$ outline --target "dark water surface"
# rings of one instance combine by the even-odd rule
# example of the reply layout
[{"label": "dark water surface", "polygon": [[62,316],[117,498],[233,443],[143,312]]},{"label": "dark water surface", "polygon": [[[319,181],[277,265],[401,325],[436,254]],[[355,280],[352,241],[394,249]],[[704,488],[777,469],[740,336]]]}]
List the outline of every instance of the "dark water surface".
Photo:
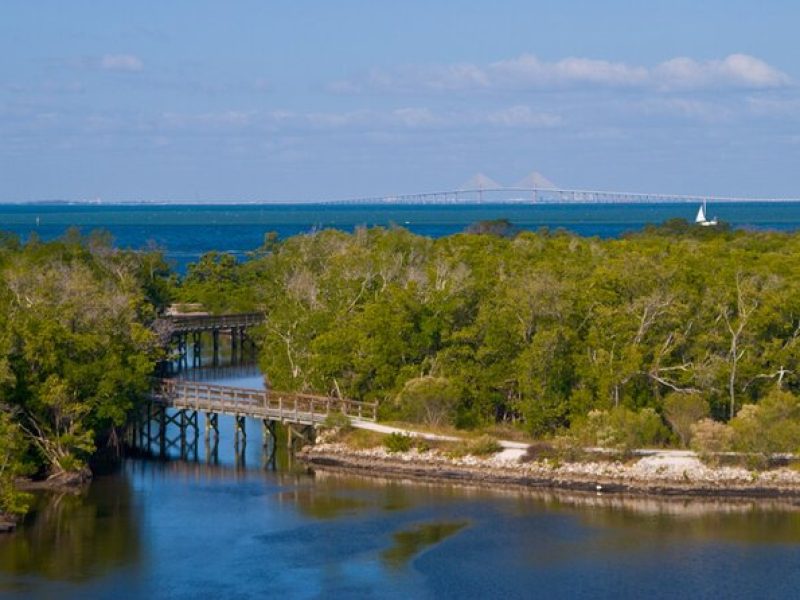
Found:
[{"label": "dark water surface", "polygon": [[800,511],[788,503],[731,502],[639,499],[614,496],[484,490],[308,472],[281,453],[273,469],[263,454],[256,423],[249,423],[245,458],[237,460],[232,451],[233,421],[222,417],[218,464],[208,464],[201,434],[197,460],[129,459],[118,473],[99,477],[84,495],[40,496],[36,512],[16,533],[0,539],[0,596],[26,598],[456,598],[690,598],[795,598],[800,581]]},{"label": "dark water surface", "polygon": [[[86,233],[98,227],[110,231],[120,246],[140,248],[151,242],[163,248],[180,269],[206,251],[214,250],[230,252],[240,257],[260,246],[266,232],[275,231],[283,237],[329,227],[350,231],[361,225],[399,225],[419,234],[438,237],[459,232],[478,220],[506,218],[522,229],[535,230],[541,227],[562,228],[586,236],[612,237],[672,218],[694,219],[698,207],[693,204],[585,205],[505,205],[390,206],[272,205],[227,204],[223,205],[132,205],[0,204],[0,230],[12,231],[25,237],[35,231],[43,240],[60,236],[69,226],[76,226]],[[794,230],[800,227],[800,203],[721,203],[708,205],[708,212],[737,227],[784,230]]]}]

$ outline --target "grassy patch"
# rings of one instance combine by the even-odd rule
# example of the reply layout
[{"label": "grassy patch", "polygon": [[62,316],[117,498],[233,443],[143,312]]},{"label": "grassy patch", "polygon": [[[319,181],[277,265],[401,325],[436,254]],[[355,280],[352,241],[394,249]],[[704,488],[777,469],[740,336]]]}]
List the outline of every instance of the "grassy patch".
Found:
[{"label": "grassy patch", "polygon": [[459,458],[468,455],[479,457],[489,456],[501,451],[502,447],[497,440],[487,435],[483,435],[477,438],[456,443],[451,446],[447,454],[454,458]]},{"label": "grassy patch", "polygon": [[376,448],[382,446],[384,435],[380,433],[368,430],[360,429],[351,429],[340,436],[339,441],[351,448],[356,449],[363,450]]}]

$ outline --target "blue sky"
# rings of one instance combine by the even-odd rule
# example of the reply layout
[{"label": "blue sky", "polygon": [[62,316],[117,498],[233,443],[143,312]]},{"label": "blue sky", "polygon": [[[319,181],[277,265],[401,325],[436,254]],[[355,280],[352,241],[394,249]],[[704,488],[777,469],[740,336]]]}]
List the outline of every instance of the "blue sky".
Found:
[{"label": "blue sky", "polygon": [[299,201],[456,188],[479,171],[507,185],[536,169],[562,187],[724,195],[800,196],[800,41],[797,36],[800,2],[786,0],[622,1],[302,1],[4,1],[0,5],[0,201],[101,198],[105,200]]}]

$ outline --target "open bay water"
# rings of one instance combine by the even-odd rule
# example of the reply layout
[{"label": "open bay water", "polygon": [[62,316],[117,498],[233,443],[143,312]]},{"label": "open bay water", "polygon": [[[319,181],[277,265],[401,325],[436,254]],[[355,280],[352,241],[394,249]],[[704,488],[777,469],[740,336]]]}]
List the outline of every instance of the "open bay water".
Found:
[{"label": "open bay water", "polygon": [[[613,237],[673,218],[694,219],[698,205],[685,203],[675,204],[565,205],[527,204],[455,205],[336,205],[304,204],[260,205],[252,204],[152,205],[38,204],[0,204],[0,231],[11,231],[25,238],[35,231],[43,240],[61,236],[70,227],[78,227],[84,234],[96,229],[109,230],[118,245],[130,248],[141,248],[153,243],[164,249],[168,258],[182,271],[203,253],[214,250],[231,253],[241,258],[261,245],[267,232],[276,231],[282,238],[324,228],[335,228],[350,232],[358,226],[400,226],[420,235],[438,237],[460,232],[476,221],[506,218],[521,229],[560,228],[585,236]],[[736,227],[772,230],[792,231],[800,228],[800,202],[782,203],[721,203],[708,205],[709,217],[716,216]]]}]

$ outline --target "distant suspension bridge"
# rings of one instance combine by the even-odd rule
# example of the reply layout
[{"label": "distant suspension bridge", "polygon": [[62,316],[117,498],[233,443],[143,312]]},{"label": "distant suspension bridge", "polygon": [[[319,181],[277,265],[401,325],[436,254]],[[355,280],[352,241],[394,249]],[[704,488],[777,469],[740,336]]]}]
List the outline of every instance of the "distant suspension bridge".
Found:
[{"label": "distant suspension bridge", "polygon": [[374,204],[397,205],[490,204],[494,203],[513,204],[623,204],[700,203],[704,202],[731,203],[757,202],[764,203],[800,202],[800,197],[747,197],[606,191],[546,188],[504,187],[476,188],[381,196],[364,197],[339,200],[326,200],[322,204],[341,205],[367,205]]}]

